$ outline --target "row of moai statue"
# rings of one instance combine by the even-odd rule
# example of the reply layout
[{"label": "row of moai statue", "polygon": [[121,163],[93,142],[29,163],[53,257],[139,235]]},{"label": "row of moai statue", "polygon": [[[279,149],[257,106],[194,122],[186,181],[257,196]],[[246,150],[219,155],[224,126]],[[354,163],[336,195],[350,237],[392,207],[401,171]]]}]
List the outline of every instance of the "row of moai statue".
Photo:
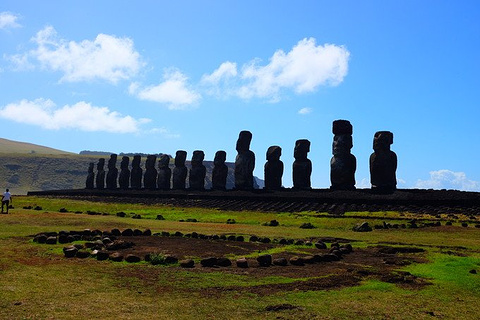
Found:
[{"label": "row of moai statue", "polygon": [[[188,170],[185,164],[187,152],[179,149],[176,153],[173,172],[169,167],[170,157],[166,155],[159,156],[158,165],[158,171],[155,167],[157,156],[153,155],[148,155],[145,164],[145,173],[140,166],[141,158],[138,154],[133,157],[131,171],[129,167],[129,157],[123,156],[120,166],[120,174],[116,168],[117,154],[112,154],[108,162],[108,172],[104,171],[105,159],[101,158],[97,164],[97,174],[94,173],[94,163],[90,163],[86,184],[86,189],[117,189],[117,179],[120,189],[142,189],[142,179],[144,189],[179,190],[185,190]],[[333,156],[330,163],[331,170],[330,174],[332,190],[355,190],[356,157],[351,154],[353,128],[350,122],[346,120],[335,120],[332,129],[334,135],[332,147]],[[395,153],[389,149],[393,141],[393,134],[388,131],[375,132],[373,144],[374,153],[370,155],[370,172],[372,189],[386,193],[393,192],[396,188],[396,178],[397,158]],[[253,190],[254,184],[255,154],[249,149],[253,134],[248,131],[241,131],[236,145],[237,152],[234,174],[236,190]],[[310,141],[305,139],[296,140],[294,151],[293,176],[293,188],[299,190],[307,190],[311,189],[312,162],[307,158],[310,150]],[[280,159],[282,151],[280,146],[272,146],[267,149],[266,157],[267,161],[264,167],[265,190],[282,190],[283,163]],[[189,186],[191,190],[205,190],[206,168],[203,164],[204,152],[198,150],[193,152],[189,177]],[[212,189],[219,190],[226,190],[226,183],[228,172],[228,168],[225,163],[226,159],[226,151],[219,151],[215,154],[214,167],[212,173]]]}]

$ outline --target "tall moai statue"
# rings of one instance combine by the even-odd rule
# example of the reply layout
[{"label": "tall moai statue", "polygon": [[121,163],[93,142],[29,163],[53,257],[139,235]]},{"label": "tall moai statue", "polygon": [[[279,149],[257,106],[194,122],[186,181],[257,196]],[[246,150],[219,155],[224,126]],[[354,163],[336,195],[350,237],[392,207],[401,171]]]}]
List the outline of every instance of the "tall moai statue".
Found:
[{"label": "tall moai statue", "polygon": [[170,190],[171,180],[171,169],[169,168],[170,156],[163,154],[162,156],[161,154],[158,164],[157,186],[159,190]]},{"label": "tall moai statue", "polygon": [[390,149],[391,144],[393,144],[393,133],[388,131],[377,131],[374,136],[373,145],[374,153],[371,154],[370,159],[370,173],[372,189],[380,193],[392,193],[395,191],[397,182],[396,180],[397,158],[396,154],[392,151]]},{"label": "tall moai statue", "polygon": [[132,162],[132,166],[130,180],[130,185],[132,189],[141,189],[142,187],[142,183],[143,171],[141,167],[140,168],[141,160],[141,156],[139,155],[134,155]]},{"label": "tall moai statue", "polygon": [[107,174],[106,175],[106,183],[107,189],[116,189],[117,187],[118,170],[116,167],[117,158],[117,154],[111,154],[107,164],[108,170]]},{"label": "tall moai statue", "polygon": [[94,164],[92,161],[90,164],[89,162],[88,173],[86,180],[86,189],[94,189],[95,176],[94,169]]},{"label": "tall moai statue", "polygon": [[226,184],[228,172],[228,168],[225,163],[226,159],[226,152],[221,150],[216,152],[214,160],[214,167],[212,173],[212,189],[217,190],[226,190]]},{"label": "tall moai statue", "polygon": [[157,171],[155,167],[156,163],[156,155],[148,155],[145,163],[144,184],[144,188],[152,190],[156,189],[157,185]]},{"label": "tall moai statue", "polygon": [[129,164],[130,160],[128,156],[123,156],[120,165],[119,184],[120,188],[124,190],[128,189],[130,184],[130,177],[131,173],[129,169]]},{"label": "tall moai statue", "polygon": [[294,155],[295,160],[293,164],[293,189],[307,190],[311,189],[311,181],[312,165],[311,161],[307,157],[308,153],[310,150],[310,141],[306,139],[297,140],[295,144]]},{"label": "tall moai statue", "polygon": [[99,189],[104,189],[105,187],[105,176],[106,174],[104,170],[105,160],[104,158],[100,158],[98,161],[97,166],[97,173],[95,183],[96,181],[96,188]]},{"label": "tall moai statue", "polygon": [[187,152],[182,150],[178,150],[176,153],[175,160],[175,166],[173,172],[173,189],[176,190],[184,190],[186,187],[187,168],[185,165],[186,158],[187,154]]},{"label": "tall moai statue", "polygon": [[235,160],[235,189],[240,190],[252,190],[254,187],[253,173],[255,166],[255,155],[250,149],[250,145],[252,137],[252,133],[248,131],[241,131],[236,145],[236,149],[238,153]]},{"label": "tall moai statue", "polygon": [[191,162],[191,168],[189,174],[189,186],[191,190],[205,190],[205,184],[206,168],[203,164],[204,156],[204,152],[200,150],[193,151]]},{"label": "tall moai statue", "polygon": [[264,167],[265,189],[270,190],[278,190],[282,188],[282,179],[284,168],[283,162],[280,160],[282,148],[278,146],[272,146],[267,149],[266,157],[267,161]]},{"label": "tall moai statue", "polygon": [[346,120],[335,120],[333,123],[332,129],[334,136],[332,147],[333,156],[330,162],[331,172],[330,170],[331,185],[330,189],[335,190],[355,190],[355,182],[356,160],[355,156],[351,154],[351,149],[353,146],[353,142],[352,138],[353,128],[350,122]]}]

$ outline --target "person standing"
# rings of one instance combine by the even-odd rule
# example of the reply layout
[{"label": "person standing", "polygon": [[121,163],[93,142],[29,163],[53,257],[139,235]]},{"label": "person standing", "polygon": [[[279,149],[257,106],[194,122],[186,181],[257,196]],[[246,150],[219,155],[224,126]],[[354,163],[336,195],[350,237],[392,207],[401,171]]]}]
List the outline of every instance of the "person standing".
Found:
[{"label": "person standing", "polygon": [[2,203],[1,212],[3,215],[4,211],[4,207],[6,204],[6,214],[8,214],[9,208],[10,202],[11,204],[12,199],[11,192],[10,194],[9,189],[5,189],[7,190],[3,193],[2,199]]}]

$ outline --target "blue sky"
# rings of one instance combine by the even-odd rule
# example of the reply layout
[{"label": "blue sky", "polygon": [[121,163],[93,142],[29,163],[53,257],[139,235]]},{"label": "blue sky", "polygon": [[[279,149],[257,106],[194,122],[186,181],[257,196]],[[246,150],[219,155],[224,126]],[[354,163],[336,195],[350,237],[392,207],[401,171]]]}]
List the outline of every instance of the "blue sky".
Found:
[{"label": "blue sky", "polygon": [[480,3],[476,1],[133,1],[3,1],[0,6],[0,137],[43,145],[68,151],[95,150],[115,152],[173,153],[180,149],[187,150],[189,159],[195,149],[204,150],[207,159],[212,160],[217,150],[226,150],[228,161],[234,161],[236,140],[241,129],[253,132],[251,148],[256,154],[256,175],[262,178],[266,149],[272,145],[282,146],[285,168],[283,184],[290,187],[294,144],[297,139],[311,140],[312,186],[319,188],[329,187],[333,119],[348,119],[354,127],[352,152],[357,158],[357,187],[369,187],[368,157],[372,152],[373,134],[386,129],[395,133],[392,148],[398,155],[398,188],[449,188],[480,191],[479,149],[480,43]]}]

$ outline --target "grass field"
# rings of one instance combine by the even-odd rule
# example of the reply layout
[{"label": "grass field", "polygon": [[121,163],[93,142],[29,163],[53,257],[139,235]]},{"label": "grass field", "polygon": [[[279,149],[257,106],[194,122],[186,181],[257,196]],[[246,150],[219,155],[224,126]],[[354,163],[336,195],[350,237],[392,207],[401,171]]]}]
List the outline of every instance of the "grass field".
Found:
[{"label": "grass field", "polygon": [[[0,215],[0,319],[240,319],[468,319],[478,319],[478,302],[480,298],[480,229],[473,226],[463,227],[456,220],[451,227],[432,227],[416,229],[390,229],[361,233],[351,231],[354,225],[363,221],[362,216],[374,217],[368,220],[370,225],[381,224],[387,217],[389,223],[404,223],[408,213],[386,212],[364,213],[348,213],[342,218],[331,218],[323,214],[307,212],[297,213],[275,213],[220,211],[213,209],[179,208],[125,203],[103,203],[77,200],[18,196],[14,198],[14,208],[9,215]],[[264,237],[305,239],[324,237],[351,239],[354,250],[378,245],[411,246],[426,249],[416,256],[424,262],[397,267],[398,272],[407,272],[430,284],[414,288],[365,277],[358,285],[326,289],[288,290],[265,293],[257,288],[279,284],[283,285],[308,280],[300,274],[296,276],[261,276],[248,270],[242,273],[221,269],[209,271],[181,269],[178,265],[154,266],[146,262],[131,264],[124,262],[98,261],[94,259],[65,259],[62,253],[63,245],[43,245],[32,242],[33,235],[41,232],[67,230],[82,230],[87,228],[104,230],[129,228],[150,229],[154,232],[168,231],[195,232],[207,234],[238,234],[247,236],[253,234]],[[277,228],[262,225],[274,219],[281,223]],[[300,225],[308,221],[315,229],[301,229]],[[96,211],[104,215],[74,214],[79,212]],[[128,213],[126,218],[117,217],[116,213],[122,211]],[[27,206],[40,206],[41,210],[21,209]],[[143,219],[131,219],[131,213],[139,214]],[[236,224],[226,224],[227,219],[235,219]],[[195,219],[199,222],[179,222],[180,220]],[[155,220],[160,213],[166,220]],[[59,212],[60,208],[69,209],[67,213]],[[416,218],[435,219],[428,215]]]}]

